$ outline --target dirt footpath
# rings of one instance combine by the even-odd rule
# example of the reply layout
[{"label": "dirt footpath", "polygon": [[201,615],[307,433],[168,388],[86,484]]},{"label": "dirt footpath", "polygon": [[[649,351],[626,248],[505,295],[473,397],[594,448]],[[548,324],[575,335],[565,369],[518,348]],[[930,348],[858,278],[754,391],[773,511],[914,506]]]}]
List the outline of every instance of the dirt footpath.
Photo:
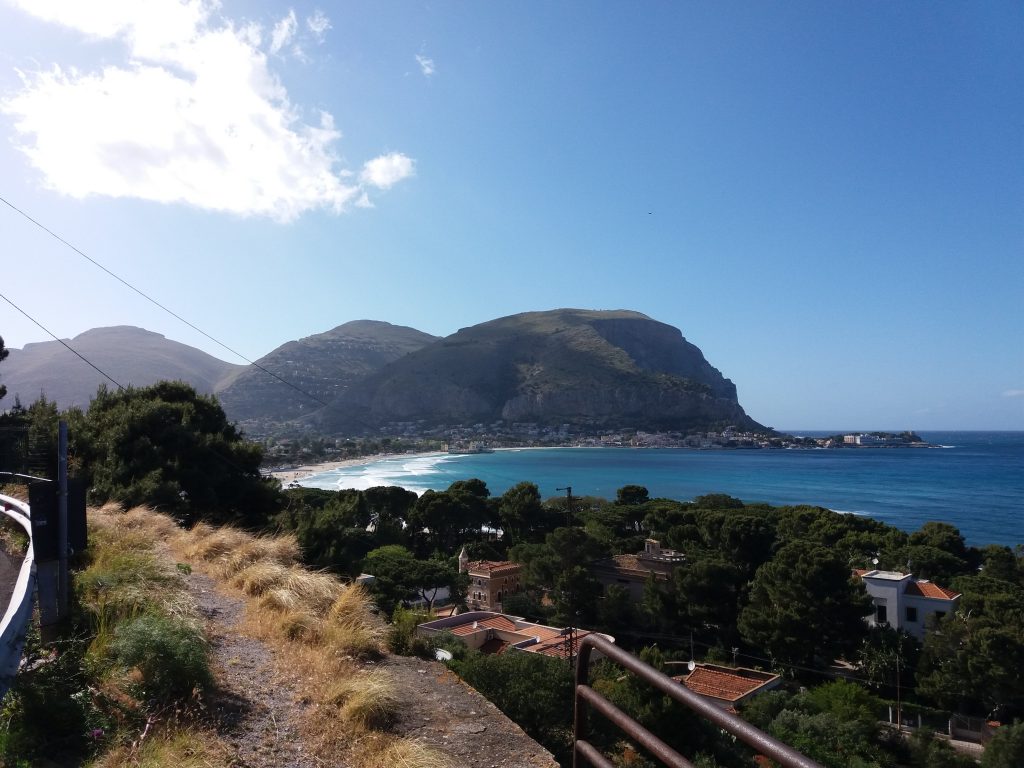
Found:
[{"label": "dirt footpath", "polygon": [[298,768],[316,768],[320,765],[307,750],[300,737],[298,725],[304,709],[297,674],[285,675],[275,666],[273,652],[267,645],[237,631],[244,612],[244,600],[218,592],[211,578],[193,571],[187,578],[188,586],[206,622],[216,686],[207,704],[221,734],[236,752],[239,768],[276,768],[286,766]]}]

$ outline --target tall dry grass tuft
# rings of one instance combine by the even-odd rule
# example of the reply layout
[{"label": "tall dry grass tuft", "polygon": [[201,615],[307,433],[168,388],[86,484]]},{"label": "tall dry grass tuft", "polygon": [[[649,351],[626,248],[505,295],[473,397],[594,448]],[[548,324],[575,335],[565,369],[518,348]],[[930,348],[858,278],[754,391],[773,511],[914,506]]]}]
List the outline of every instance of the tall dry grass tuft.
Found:
[{"label": "tall dry grass tuft", "polygon": [[125,511],[117,519],[119,524],[126,527],[145,531],[150,536],[166,541],[179,534],[182,530],[176,521],[166,515],[145,507],[136,506]]},{"label": "tall dry grass tuft", "polygon": [[325,702],[340,708],[340,714],[343,720],[350,725],[364,729],[380,730],[387,727],[396,719],[399,709],[399,701],[393,680],[387,672],[377,669],[337,680],[326,691]]},{"label": "tall dry grass tuft", "polygon": [[286,614],[298,610],[301,604],[299,599],[294,592],[286,588],[276,588],[268,591],[259,598],[258,605],[261,609],[282,614]]},{"label": "tall dry grass tuft", "polygon": [[323,572],[312,572],[299,568],[295,568],[290,571],[285,587],[293,592],[302,605],[315,613],[322,615],[327,612],[344,589],[335,577]]},{"label": "tall dry grass tuft", "polygon": [[325,629],[325,644],[338,654],[361,659],[379,658],[384,652],[384,628],[381,621],[372,614],[372,600],[367,590],[360,585],[350,584],[343,588],[328,611]]},{"label": "tall dry grass tuft", "polygon": [[329,622],[324,625],[323,632],[323,645],[331,651],[341,657],[350,657],[362,660],[378,659],[384,655],[384,641],[380,627],[368,621],[349,620],[341,623]]},{"label": "tall dry grass tuft", "polygon": [[180,730],[167,729],[148,734],[146,738],[132,744],[117,746],[102,756],[90,763],[91,768],[163,768],[168,765],[177,768],[230,768],[238,763],[227,746],[219,741],[215,733],[198,727],[188,727]]},{"label": "tall dry grass tuft", "polygon": [[260,597],[273,589],[278,588],[286,582],[290,570],[276,561],[260,561],[252,563],[234,575],[231,584],[251,597]]},{"label": "tall dry grass tuft", "polygon": [[198,523],[188,533],[184,550],[185,556],[191,559],[209,562],[230,554],[241,548],[253,539],[252,535],[236,528],[228,527],[216,528],[205,523]]},{"label": "tall dry grass tuft", "polygon": [[292,566],[298,563],[301,554],[297,541],[293,535],[285,536],[259,536],[251,538],[237,546],[233,551],[225,553],[218,558],[217,568],[221,576],[229,577],[255,564],[275,563],[284,566]]},{"label": "tall dry grass tuft", "polygon": [[455,764],[445,755],[413,739],[395,737],[382,734],[373,739],[367,739],[362,743],[362,747],[355,758],[356,768],[454,768]]},{"label": "tall dry grass tuft", "polygon": [[323,621],[306,611],[296,610],[287,613],[280,619],[280,627],[285,637],[290,640],[303,642],[311,644],[319,644],[323,638]]},{"label": "tall dry grass tuft", "polygon": [[353,583],[345,586],[332,605],[328,613],[328,618],[332,621],[346,621],[356,618],[362,619],[371,615],[373,600],[368,590],[360,584]]}]

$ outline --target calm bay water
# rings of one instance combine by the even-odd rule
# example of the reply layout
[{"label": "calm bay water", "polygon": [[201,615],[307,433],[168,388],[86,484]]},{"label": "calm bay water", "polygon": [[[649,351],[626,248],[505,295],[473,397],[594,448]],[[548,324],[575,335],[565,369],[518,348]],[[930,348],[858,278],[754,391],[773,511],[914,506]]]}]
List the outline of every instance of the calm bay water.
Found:
[{"label": "calm bay water", "polygon": [[[572,486],[574,494],[614,498],[617,489],[629,483],[646,486],[652,496],[686,500],[705,493],[726,493],[749,502],[761,501],[776,505],[813,504],[844,512],[867,515],[910,531],[931,519],[956,525],[971,545],[1024,543],[1024,432],[923,432],[924,440],[944,447],[927,449],[727,450],[580,448],[503,450],[490,454],[397,458],[326,472],[303,479],[301,485],[332,489],[398,485],[419,492],[429,489],[442,490],[456,480],[476,477],[484,480],[495,496],[523,479],[536,483],[544,497],[558,495],[557,487]],[[834,434],[803,432],[807,436]]]}]

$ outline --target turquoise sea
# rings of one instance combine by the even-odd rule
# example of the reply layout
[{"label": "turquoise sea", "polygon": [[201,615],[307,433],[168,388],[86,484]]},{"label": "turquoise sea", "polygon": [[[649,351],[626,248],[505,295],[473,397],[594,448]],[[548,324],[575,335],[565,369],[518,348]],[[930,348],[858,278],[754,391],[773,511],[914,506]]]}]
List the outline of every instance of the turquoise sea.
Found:
[{"label": "turquoise sea", "polygon": [[[726,493],[748,502],[761,501],[776,505],[813,504],[848,513],[867,515],[911,531],[930,519],[948,522],[960,528],[969,544],[1024,544],[1024,432],[919,432],[925,440],[940,447],[924,449],[898,448],[871,448],[824,450],[718,450],[595,448],[515,449],[472,455],[438,455],[388,459],[309,476],[300,482],[304,486],[334,489],[397,485],[419,492],[429,489],[442,490],[456,480],[476,477],[484,480],[495,496],[523,479],[536,483],[545,497],[560,494],[556,489],[571,486],[574,494],[614,498],[617,488],[627,484],[644,485],[653,496],[685,500],[707,493]],[[806,436],[825,436],[836,432],[798,432]]]}]

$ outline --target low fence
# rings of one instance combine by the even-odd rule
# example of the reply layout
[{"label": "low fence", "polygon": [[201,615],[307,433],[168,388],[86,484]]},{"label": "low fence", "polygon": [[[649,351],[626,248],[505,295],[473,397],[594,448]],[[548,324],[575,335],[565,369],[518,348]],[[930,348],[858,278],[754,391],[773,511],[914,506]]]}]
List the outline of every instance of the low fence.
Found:
[{"label": "low fence", "polygon": [[10,601],[0,625],[0,697],[7,692],[17,672],[32,614],[36,575],[32,537],[30,505],[15,498],[0,495],[0,511],[22,527],[29,538],[29,545],[17,577]]},{"label": "low fence", "polygon": [[785,768],[822,768],[819,764],[746,722],[739,717],[720,708],[597,634],[590,634],[581,639],[576,670],[574,734],[574,767],[579,768],[589,765],[598,768],[615,768],[613,764],[587,740],[589,710],[597,711],[636,743],[646,749],[661,763],[672,768],[694,768],[693,763],[623,712],[588,685],[591,652],[597,651],[625,670],[632,673],[658,691],[685,705],[702,717]]}]

